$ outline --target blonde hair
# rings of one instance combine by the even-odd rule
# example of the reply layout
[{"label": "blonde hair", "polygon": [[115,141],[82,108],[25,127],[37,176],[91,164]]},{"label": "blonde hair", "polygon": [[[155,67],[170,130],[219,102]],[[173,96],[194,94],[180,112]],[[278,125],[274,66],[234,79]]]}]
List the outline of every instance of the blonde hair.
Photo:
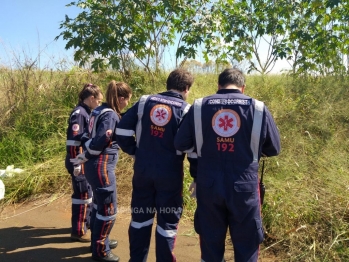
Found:
[{"label": "blonde hair", "polygon": [[127,83],[123,82],[117,82],[113,80],[108,84],[106,94],[106,101],[107,103],[119,116],[121,119],[121,112],[119,104],[118,97],[124,97],[125,99],[129,98],[132,94],[132,91],[130,87]]}]

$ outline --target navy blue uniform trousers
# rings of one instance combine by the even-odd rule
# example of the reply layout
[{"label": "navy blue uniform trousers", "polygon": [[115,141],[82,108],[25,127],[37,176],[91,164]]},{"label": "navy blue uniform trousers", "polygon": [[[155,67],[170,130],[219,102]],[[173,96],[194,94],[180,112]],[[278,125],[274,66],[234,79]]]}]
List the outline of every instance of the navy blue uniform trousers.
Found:
[{"label": "navy blue uniform trousers", "polygon": [[[182,194],[183,172],[183,161],[182,157],[175,156],[171,158],[170,156],[160,156],[146,155],[145,151],[139,150],[136,153],[136,160],[134,168],[133,187],[131,207],[132,215],[132,220],[129,229],[130,253],[131,258],[129,262],[146,262],[149,249],[152,228],[155,212],[157,216],[156,241],[156,261],[160,262],[171,261],[176,261],[173,251],[177,233],[178,224],[182,213],[183,203]],[[154,157],[158,157],[158,161],[154,161]]]},{"label": "navy blue uniform trousers", "polygon": [[109,242],[109,235],[115,222],[117,210],[116,178],[115,173],[115,169],[118,158],[118,154],[111,155],[105,154],[107,155],[102,154],[97,157],[89,160],[85,163],[85,175],[93,190],[93,208],[91,216],[91,238],[92,252],[94,256],[103,257],[107,255],[110,251]]},{"label": "navy blue uniform trousers", "polygon": [[[217,159],[215,164],[211,163],[203,163],[198,172],[197,181],[197,208],[194,219],[194,224],[196,232],[200,235],[200,244],[202,252],[201,257],[203,262],[224,262],[225,240],[228,227],[234,248],[235,262],[254,262],[258,260],[259,244],[263,241],[264,235],[261,218],[260,207],[260,201],[258,181],[258,175],[253,173],[246,173],[237,177],[234,176],[229,163],[225,165]],[[209,224],[209,230],[206,228]]]},{"label": "navy blue uniform trousers", "polygon": [[89,203],[92,196],[92,189],[87,181],[85,175],[75,176],[74,177],[73,170],[69,170],[70,175],[71,175],[73,191],[72,198],[72,215],[71,219],[72,229],[71,233],[80,236],[84,235],[90,227],[90,218],[92,207],[92,203],[93,202]]}]

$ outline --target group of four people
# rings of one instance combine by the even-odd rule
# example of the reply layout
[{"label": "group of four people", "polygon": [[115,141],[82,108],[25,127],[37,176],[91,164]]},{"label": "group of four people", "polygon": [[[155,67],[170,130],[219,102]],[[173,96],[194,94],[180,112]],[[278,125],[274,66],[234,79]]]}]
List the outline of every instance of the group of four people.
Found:
[{"label": "group of four people", "polygon": [[276,156],[280,150],[280,139],[276,125],[269,111],[263,103],[244,94],[245,80],[243,73],[237,69],[226,69],[218,76],[218,92],[211,96],[195,100],[192,107],[186,101],[194,79],[191,73],[182,69],[176,69],[168,76],[166,86],[168,91],[152,95],[143,95],[121,118],[121,110],[126,107],[132,95],[131,89],[126,83],[112,81],[108,86],[106,94],[106,103],[98,106],[103,98],[99,87],[91,84],[85,85],[79,96],[79,104],[70,115],[67,136],[67,147],[66,166],[72,178],[74,192],[72,196],[72,240],[90,241],[86,233],[91,228],[91,243],[92,258],[99,261],[119,261],[119,257],[112,253],[111,249],[116,247],[117,241],[108,238],[115,221],[117,212],[115,167],[119,156],[119,148],[134,158],[134,171],[131,210],[141,210],[145,212],[133,212],[129,228],[130,262],[146,261],[149,250],[153,222],[156,213],[156,261],[176,261],[173,251],[179,222],[183,208],[182,190],[183,186],[183,162],[186,154],[190,164],[190,174],[194,180],[191,186],[197,198],[197,207],[194,219],[195,230],[200,235],[201,261],[212,262],[224,262],[225,241],[227,229],[229,229],[234,248],[235,261],[257,261],[260,244],[264,238],[260,211],[260,198],[258,182],[258,163],[261,156]]}]

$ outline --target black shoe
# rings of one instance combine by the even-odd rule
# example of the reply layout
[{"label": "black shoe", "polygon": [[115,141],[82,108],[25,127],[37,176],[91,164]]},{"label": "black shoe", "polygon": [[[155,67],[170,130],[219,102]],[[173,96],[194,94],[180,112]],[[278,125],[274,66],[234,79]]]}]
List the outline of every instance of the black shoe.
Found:
[{"label": "black shoe", "polygon": [[117,262],[121,259],[119,257],[111,252],[109,252],[105,257],[101,257],[93,256],[92,254],[92,259],[98,261],[108,261]]},{"label": "black shoe", "polygon": [[115,249],[118,245],[118,241],[116,240],[111,239],[110,241],[109,239],[109,245],[110,249]]},{"label": "black shoe", "polygon": [[[118,243],[118,241],[116,240],[109,240],[109,245],[110,249],[115,249],[117,247]],[[89,248],[91,253],[92,253],[92,247],[91,244]]]}]

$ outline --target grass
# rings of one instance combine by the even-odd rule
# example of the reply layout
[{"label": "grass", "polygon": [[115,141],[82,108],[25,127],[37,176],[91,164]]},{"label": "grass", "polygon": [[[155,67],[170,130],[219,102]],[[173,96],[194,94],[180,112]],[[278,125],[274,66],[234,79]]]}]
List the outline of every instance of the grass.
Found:
[{"label": "grass", "polygon": [[[349,165],[347,160],[349,151],[348,127],[349,123],[349,108],[347,104],[349,78],[344,77],[306,78],[293,78],[287,75],[261,76],[247,76],[246,94],[265,102],[278,125],[281,137],[282,152],[279,156],[265,160],[265,174],[264,181],[267,189],[262,212],[266,236],[261,249],[262,254],[271,252],[281,261],[349,261]],[[0,168],[4,169],[8,165],[24,168],[25,172],[12,178],[3,178],[6,188],[6,198],[0,202],[1,206],[25,201],[30,196],[46,193],[71,193],[70,178],[64,167],[65,145],[65,136],[68,115],[76,102],[78,93],[84,83],[93,82],[104,88],[111,79],[122,80],[121,75],[116,72],[109,72],[96,74],[75,68],[68,71],[51,71],[20,67],[16,70],[0,67],[0,93],[7,95],[1,97],[0,110],[2,117],[0,121]],[[134,90],[132,102],[136,101],[142,94],[159,92],[164,90],[167,73],[160,73],[153,79],[141,71],[135,71],[129,77],[128,82]],[[119,206],[129,206],[132,188],[132,159],[122,152],[116,170],[118,190]],[[196,98],[216,93],[217,88],[217,74],[195,74],[195,83],[190,92],[189,103]],[[183,216],[183,220],[192,220],[196,204],[189,196],[188,188],[192,180],[188,171],[188,161],[185,162],[184,195],[185,210]]]}]

